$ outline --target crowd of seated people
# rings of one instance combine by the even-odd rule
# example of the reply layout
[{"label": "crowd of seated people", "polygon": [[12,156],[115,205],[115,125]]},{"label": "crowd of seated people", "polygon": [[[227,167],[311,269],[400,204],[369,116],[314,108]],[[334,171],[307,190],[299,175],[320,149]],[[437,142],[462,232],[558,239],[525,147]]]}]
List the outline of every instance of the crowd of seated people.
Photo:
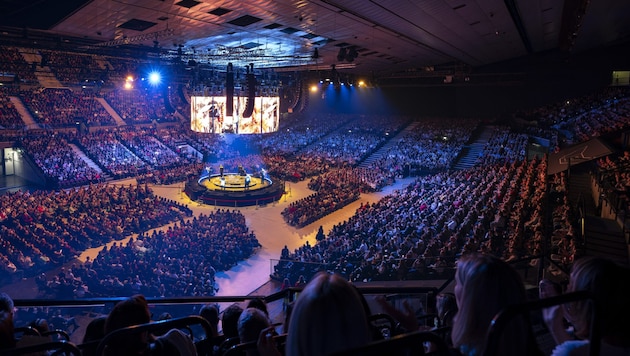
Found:
[{"label": "crowd of seated people", "polygon": [[519,161],[526,159],[527,149],[527,145],[529,141],[529,136],[521,133],[511,133],[508,128],[500,126],[495,126],[491,136],[477,160],[477,164],[489,164]]},{"label": "crowd of seated people", "polygon": [[299,119],[292,123],[281,123],[280,128],[277,132],[272,135],[266,135],[261,138],[259,142],[262,151],[268,154],[291,154],[313,143],[347,123],[352,119],[352,116],[346,115],[321,115],[298,116]]},{"label": "crowd of seated people", "polygon": [[179,119],[172,113],[167,110],[162,93],[154,89],[140,87],[133,89],[114,89],[105,94],[104,96],[108,103],[112,106],[125,122],[129,124],[145,124],[153,121],[164,122],[175,122]]},{"label": "crowd of seated people", "polygon": [[167,167],[178,165],[183,159],[177,154],[144,129],[140,128],[134,129],[121,129],[117,131],[117,135],[120,141],[146,163],[156,168]]},{"label": "crowd of seated people", "polygon": [[37,79],[35,75],[35,70],[34,66],[27,63],[18,48],[10,46],[0,46],[0,72],[14,75],[15,78],[15,82],[29,84],[36,83]]},{"label": "crowd of seated people", "polygon": [[[580,239],[577,229],[572,222],[576,221],[576,213],[571,208],[567,193],[567,177],[564,171],[550,177],[549,183],[550,187],[550,204],[553,232],[550,239],[551,247],[551,259],[558,265],[550,265],[550,272],[557,275],[560,271],[555,267],[558,266],[564,271],[568,271],[573,262],[583,254],[583,243]],[[538,234],[542,234],[543,220],[544,216],[540,215],[536,215],[524,225],[529,229],[535,229]]]},{"label": "crowd of seated people", "polygon": [[389,134],[395,134],[404,123],[391,117],[373,116],[356,118],[328,135],[323,139],[319,140],[304,148],[301,152],[306,155],[313,155],[330,159],[339,164],[345,163],[353,166],[368,156],[386,142]]},{"label": "crowd of seated people", "polygon": [[46,294],[51,294],[58,298],[80,298],[76,291],[81,291],[84,297],[107,297],[140,293],[150,297],[201,296],[212,296],[216,293],[215,273],[228,270],[239,262],[250,257],[260,246],[255,236],[246,226],[244,217],[240,212],[220,209],[207,214],[202,214],[187,220],[182,220],[165,229],[157,229],[150,233],[143,233],[124,244],[115,244],[111,248],[104,247],[95,258],[72,268],[62,276],[55,276],[46,283]]},{"label": "crowd of seated people", "polygon": [[317,192],[313,194],[293,202],[281,212],[285,220],[290,225],[298,227],[303,227],[345,206],[358,199],[361,193],[373,191],[379,189],[388,182],[384,181],[389,178],[393,181],[393,177],[387,175],[382,172],[378,172],[364,168],[342,167],[344,168],[334,169],[311,179],[307,187]]},{"label": "crowd of seated people", "polygon": [[423,278],[429,268],[436,270],[440,267],[453,266],[455,257],[461,253],[478,251],[492,253],[507,259],[531,256],[540,252],[542,242],[532,238],[536,231],[525,229],[525,225],[542,206],[546,195],[546,160],[533,160],[485,166],[449,173],[445,172],[422,177],[397,194],[387,196],[377,203],[364,205],[358,209],[355,215],[343,223],[334,227],[325,239],[312,246],[303,246],[295,250],[288,260],[277,266],[275,273],[281,278],[292,271],[285,271],[283,267],[290,262],[293,268],[301,262],[323,263],[333,270],[356,280],[373,280]]},{"label": "crowd of seated people", "polygon": [[517,113],[516,116],[530,122],[534,123],[534,128],[530,128],[529,131],[534,131],[537,135],[557,142],[552,148],[579,143],[606,133],[621,129],[630,125],[628,112],[630,101],[630,92],[627,87],[610,87],[592,94],[567,100]]},{"label": "crowd of seated people", "polygon": [[3,236],[1,257],[3,274],[3,279],[11,277],[17,272],[29,275],[69,261],[85,249],[102,245],[114,239],[121,239],[130,234],[145,231],[191,215],[191,211],[180,204],[157,197],[149,188],[143,185],[129,186],[106,185],[99,184],[58,192],[41,190],[33,192],[18,191],[13,193],[8,192],[0,196],[0,227]]},{"label": "crowd of seated people", "polygon": [[416,175],[421,172],[435,172],[449,168],[460,152],[464,144],[468,142],[470,135],[478,124],[478,120],[468,119],[464,120],[425,119],[416,123],[413,131],[405,132],[403,137],[397,139],[394,145],[390,146],[380,159],[371,164],[372,168],[393,172],[397,176],[403,175],[405,168],[409,170],[408,174]]},{"label": "crowd of seated people", "polygon": [[21,116],[11,101],[9,96],[14,94],[11,90],[4,86],[0,87],[0,127],[4,129],[10,129],[10,130],[23,128],[25,124],[21,117]]},{"label": "crowd of seated people", "polygon": [[597,160],[598,178],[599,184],[602,188],[606,197],[616,201],[614,208],[618,211],[628,211],[630,207],[630,151],[626,150],[619,154],[606,156]]},{"label": "crowd of seated people", "polygon": [[104,69],[99,63],[96,56],[85,54],[47,50],[40,50],[41,59],[41,67],[48,66],[59,81],[70,85],[78,83],[93,83],[96,81],[104,81],[106,77]]},{"label": "crowd of seated people", "polygon": [[32,158],[35,163],[43,172],[47,179],[52,180],[52,186],[63,188],[74,186],[100,182],[104,179],[97,170],[87,164],[69,145],[66,139],[58,135],[49,135],[37,137],[33,136],[25,137],[20,141],[21,145]]},{"label": "crowd of seated people", "polygon": [[114,120],[100,103],[96,99],[95,93],[90,90],[84,89],[76,93],[70,89],[41,88],[36,90],[22,90],[20,96],[25,105],[29,108],[37,122],[47,127],[74,127],[79,119],[89,125],[114,125]]},{"label": "crowd of seated people", "polygon": [[118,179],[145,173],[149,170],[147,164],[138,157],[119,141],[116,135],[113,131],[100,131],[87,134],[80,137],[78,143],[92,160],[96,162],[109,173]]}]

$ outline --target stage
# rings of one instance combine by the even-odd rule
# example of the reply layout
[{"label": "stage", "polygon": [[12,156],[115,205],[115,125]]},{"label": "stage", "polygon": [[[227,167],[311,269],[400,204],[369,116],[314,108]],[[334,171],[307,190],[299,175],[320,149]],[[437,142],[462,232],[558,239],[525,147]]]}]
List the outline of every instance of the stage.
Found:
[{"label": "stage", "polygon": [[279,200],[284,193],[284,182],[280,182],[274,181],[267,176],[255,176],[247,174],[231,173],[222,174],[205,175],[193,180],[188,181],[185,186],[184,191],[191,200],[204,204],[219,206],[229,206],[236,207],[243,206],[264,205]]}]

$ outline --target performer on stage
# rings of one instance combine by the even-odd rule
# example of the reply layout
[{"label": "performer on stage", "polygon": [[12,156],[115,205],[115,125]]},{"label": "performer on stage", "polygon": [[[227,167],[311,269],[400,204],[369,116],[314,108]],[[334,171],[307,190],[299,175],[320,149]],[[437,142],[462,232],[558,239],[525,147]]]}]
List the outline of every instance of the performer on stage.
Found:
[{"label": "performer on stage", "polygon": [[245,190],[248,190],[249,188],[249,187],[251,180],[251,176],[248,174],[246,174],[245,177]]}]

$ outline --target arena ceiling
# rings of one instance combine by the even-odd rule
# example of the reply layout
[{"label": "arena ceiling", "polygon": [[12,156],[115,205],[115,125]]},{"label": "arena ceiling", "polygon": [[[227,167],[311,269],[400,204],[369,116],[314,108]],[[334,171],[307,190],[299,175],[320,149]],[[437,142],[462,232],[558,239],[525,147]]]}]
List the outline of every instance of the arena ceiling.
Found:
[{"label": "arena ceiling", "polygon": [[253,63],[256,68],[270,67],[288,70],[319,70],[334,67],[350,72],[379,74],[431,72],[445,66],[478,67],[548,51],[575,53],[627,41],[630,33],[630,1],[623,0],[284,0],[33,0],[0,0],[0,25],[4,27],[38,29],[61,37],[67,43],[78,37],[96,46],[119,47],[140,45],[155,49],[165,56],[181,54],[185,58],[217,64],[233,62],[238,66]]}]

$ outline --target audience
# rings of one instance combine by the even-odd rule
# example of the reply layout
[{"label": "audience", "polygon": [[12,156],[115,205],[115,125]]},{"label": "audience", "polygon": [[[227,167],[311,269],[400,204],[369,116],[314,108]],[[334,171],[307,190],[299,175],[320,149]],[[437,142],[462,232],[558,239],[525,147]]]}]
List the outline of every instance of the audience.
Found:
[{"label": "audience", "polygon": [[[448,276],[456,266],[455,296],[437,298],[439,326],[452,326],[453,344],[465,355],[482,354],[489,319],[505,305],[525,301],[522,280],[505,262],[536,256],[551,248],[550,258],[561,268],[573,267],[568,290],[590,290],[601,308],[602,354],[628,354],[625,303],[627,271],[599,259],[581,258],[580,244],[567,193],[568,177],[563,173],[547,176],[547,156],[527,160],[526,153],[532,136],[550,141],[552,150],[630,127],[630,101],[627,88],[615,88],[515,115],[531,124],[524,132],[496,125],[472,169],[449,171],[481,121],[429,119],[409,125],[411,118],[392,116],[324,115],[303,117],[284,123],[278,133],[234,139],[191,132],[186,124],[178,123],[178,115],[188,116],[189,95],[194,92],[223,93],[224,87],[208,85],[204,78],[191,78],[188,84],[160,92],[139,84],[132,91],[107,86],[140,65],[139,61],[46,50],[39,51],[41,62],[28,65],[17,48],[1,47],[0,64],[21,83],[36,82],[35,66],[48,66],[62,83],[100,82],[91,89],[43,88],[29,89],[3,88],[0,92],[0,126],[11,131],[25,126],[10,97],[20,98],[42,128],[64,128],[63,132],[33,131],[6,135],[17,141],[54,188],[87,187],[56,192],[9,192],[0,197],[0,269],[3,275],[33,275],[68,262],[86,249],[137,234],[127,243],[101,249],[97,258],[62,270],[59,274],[37,281],[42,295],[64,298],[101,296],[136,295],[117,306],[107,318],[107,330],[150,321],[145,296],[158,297],[215,295],[215,275],[252,255],[261,246],[239,212],[222,210],[192,218],[189,208],[155,197],[144,183],[170,184],[196,177],[202,169],[256,172],[266,169],[274,179],[297,181],[308,179],[313,194],[290,204],[281,212],[287,224],[301,228],[358,199],[361,193],[377,191],[408,173],[421,174],[413,183],[376,203],[362,204],[352,218],[335,226],[317,243],[282,252],[282,260],[275,268],[273,277],[302,284],[315,275],[298,298],[288,326],[287,354],[322,354],[366,344],[370,341],[360,297],[342,276],[352,281],[401,280]],[[553,355],[585,354],[591,325],[589,304],[576,303],[544,312],[558,345]],[[263,304],[255,302],[244,311],[235,305],[223,311],[222,325],[225,338],[239,337],[242,343],[258,338],[260,354],[276,354],[268,333],[269,318]],[[607,196],[619,197],[614,206],[618,211],[630,209],[629,151],[599,159],[597,180]],[[501,354],[536,354],[526,319],[509,326],[500,345]],[[151,343],[164,353],[183,354],[190,351],[177,332],[163,339],[134,339],[122,354],[143,354]],[[155,124],[151,127],[114,127],[75,133],[77,121],[89,128],[115,125],[114,119],[100,103],[104,99],[129,124]],[[9,330],[7,319],[13,321],[13,306],[1,296],[1,332]],[[136,177],[140,185],[126,187],[100,184],[107,177]],[[213,326],[217,328],[219,309],[203,308]],[[383,147],[383,153],[363,169],[357,166]],[[12,335],[3,333],[2,347],[16,345]],[[577,341],[565,331],[563,318],[571,322]],[[552,294],[541,284],[541,297]],[[158,130],[157,123],[174,123]],[[96,166],[80,156],[83,151]],[[260,321],[253,330],[249,324]],[[548,235],[550,246],[543,246]]]}]

